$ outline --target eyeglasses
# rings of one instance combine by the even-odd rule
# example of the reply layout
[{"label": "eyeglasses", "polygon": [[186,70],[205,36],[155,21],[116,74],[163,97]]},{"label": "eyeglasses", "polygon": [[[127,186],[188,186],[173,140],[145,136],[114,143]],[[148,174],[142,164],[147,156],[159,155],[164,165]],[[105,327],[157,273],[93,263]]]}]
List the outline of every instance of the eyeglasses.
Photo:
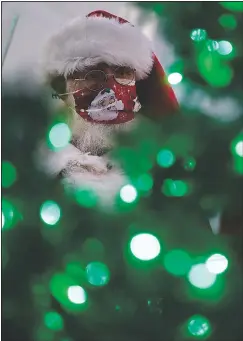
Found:
[{"label": "eyeglasses", "polygon": [[137,71],[128,67],[119,67],[114,70],[114,73],[110,74],[108,74],[101,70],[92,70],[87,73],[84,78],[73,79],[73,84],[72,82],[71,89],[72,91],[66,93],[58,94],[59,96],[73,94],[85,88],[86,88],[92,91],[98,91],[104,88],[109,76],[113,76],[114,80],[119,84],[124,85],[128,85],[132,83],[135,79],[135,72]]}]

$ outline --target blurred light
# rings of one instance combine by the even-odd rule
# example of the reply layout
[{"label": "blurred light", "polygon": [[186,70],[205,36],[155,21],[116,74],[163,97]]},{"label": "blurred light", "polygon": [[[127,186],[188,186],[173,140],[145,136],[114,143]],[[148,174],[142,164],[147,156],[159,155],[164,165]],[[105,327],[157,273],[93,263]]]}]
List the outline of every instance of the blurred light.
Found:
[{"label": "blurred light", "polygon": [[167,168],[173,165],[175,161],[175,157],[173,153],[169,150],[164,150],[166,149],[159,151],[159,153],[157,155],[157,163],[162,167]]},{"label": "blurred light", "polygon": [[227,55],[229,54],[233,51],[233,47],[231,43],[227,41],[222,41],[224,40],[218,42],[219,45],[218,50],[217,50],[219,54],[223,55]]},{"label": "blurred light", "polygon": [[42,219],[46,224],[51,225],[55,225],[59,220],[61,215],[61,211],[59,206],[58,205],[58,204],[53,201],[46,201],[46,202],[42,204],[40,211],[40,215]]},{"label": "blurred light", "polygon": [[223,43],[219,41],[219,47],[215,54],[205,49],[200,52],[198,56],[198,68],[201,75],[211,86],[218,87],[224,87],[230,84],[232,80],[233,76],[233,70],[230,65],[222,62],[222,58],[219,54],[227,54],[229,51],[227,46],[225,44],[225,50],[223,50]]},{"label": "blurred light", "polygon": [[3,161],[2,164],[2,187],[7,188],[11,187],[16,180],[17,176],[17,172],[16,169],[12,163],[8,161]]},{"label": "blurred light", "polygon": [[135,187],[131,185],[126,185],[122,187],[120,191],[120,196],[123,201],[127,203],[131,203],[135,201],[137,197],[137,191]]},{"label": "blurred light", "polygon": [[237,26],[237,22],[234,16],[235,15],[229,14],[224,14],[222,15],[221,15],[219,19],[219,23],[225,28],[232,29],[232,30],[236,28]]},{"label": "blurred light", "polygon": [[216,279],[216,275],[209,272],[205,264],[199,264],[192,266],[192,267],[188,275],[188,278],[191,284],[196,287],[202,289],[206,289],[210,287],[215,283]]},{"label": "blurred light", "polygon": [[2,214],[2,229],[4,227],[5,221],[5,217],[3,213]]},{"label": "blurred light", "polygon": [[168,81],[171,85],[175,85],[181,82],[183,78],[183,77],[180,73],[176,72],[172,73],[168,76]]},{"label": "blurred light", "polygon": [[243,12],[243,1],[223,1],[225,2],[220,2],[220,5],[225,8],[229,10],[239,12]]},{"label": "blurred light", "polygon": [[50,311],[52,312],[47,312],[44,317],[44,322],[46,326],[50,329],[55,331],[59,331],[63,329],[64,325],[63,320],[60,314],[56,313],[58,312]]},{"label": "blurred light", "polygon": [[82,287],[74,285],[75,286],[70,286],[68,289],[68,297],[71,302],[75,304],[81,304],[85,303],[87,299],[87,295],[85,291]]},{"label": "blurred light", "polygon": [[87,208],[90,208],[96,206],[97,202],[97,197],[95,193],[91,190],[85,189],[77,189],[75,192],[75,198],[78,203],[79,204]]},{"label": "blurred light", "polygon": [[71,132],[67,124],[63,123],[57,123],[59,124],[55,124],[51,129],[49,133],[49,140],[53,147],[58,148],[62,148],[66,146],[69,142],[71,138]]},{"label": "blurred light", "polygon": [[190,334],[194,336],[199,338],[207,336],[209,333],[210,335],[211,327],[209,322],[205,317],[198,315],[193,315],[189,320],[187,324],[187,327]]},{"label": "blurred light", "polygon": [[163,184],[162,188],[162,192],[167,196],[170,196],[181,197],[187,194],[188,192],[188,186],[186,182],[179,180],[166,179]]},{"label": "blurred light", "polygon": [[87,278],[89,283],[95,286],[102,286],[106,285],[109,281],[110,277],[110,272],[107,266],[104,264],[100,262],[91,262],[93,263],[89,263],[86,268],[86,272]]},{"label": "blurred light", "polygon": [[190,36],[192,40],[197,42],[205,40],[207,36],[207,34],[206,30],[202,29],[198,29],[200,28],[192,30]]},{"label": "blurred light", "polygon": [[155,258],[159,255],[161,248],[159,241],[154,235],[146,233],[142,233],[137,235],[132,238],[130,245],[131,250],[134,256],[139,259],[145,261],[150,260]]},{"label": "blurred light", "polygon": [[136,183],[136,187],[140,190],[145,191],[149,191],[153,186],[153,179],[151,175],[149,174],[145,174],[141,175],[137,180]]},{"label": "blurred light", "polygon": [[211,51],[215,51],[219,49],[219,43],[217,41],[213,40],[208,40],[206,44],[208,50]]},{"label": "blurred light", "polygon": [[189,158],[185,160],[184,166],[185,170],[191,171],[194,170],[194,169],[196,165],[196,160],[193,158]]},{"label": "blurred light", "polygon": [[243,157],[243,141],[239,141],[236,145],[235,147],[235,151],[238,156]]},{"label": "blurred light", "polygon": [[16,222],[16,218],[17,212],[14,206],[8,201],[4,199],[2,199],[2,229],[4,230],[10,228],[12,228],[17,221]]},{"label": "blurred light", "polygon": [[181,250],[172,250],[165,255],[164,261],[164,265],[167,271],[172,274],[176,276],[179,276],[184,275],[189,272],[190,269],[192,264],[192,261],[189,255],[185,252]]},{"label": "blurred light", "polygon": [[214,254],[208,258],[206,262],[206,266],[209,272],[214,274],[218,274],[222,273],[227,269],[228,265],[228,261],[226,257],[220,254]]}]

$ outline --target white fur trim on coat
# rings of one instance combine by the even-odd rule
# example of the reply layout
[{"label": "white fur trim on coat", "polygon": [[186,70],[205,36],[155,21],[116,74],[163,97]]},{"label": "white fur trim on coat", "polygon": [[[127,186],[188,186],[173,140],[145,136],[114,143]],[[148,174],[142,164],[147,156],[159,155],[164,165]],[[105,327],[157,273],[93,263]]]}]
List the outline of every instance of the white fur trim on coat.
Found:
[{"label": "white fur trim on coat", "polygon": [[152,49],[151,43],[148,39],[138,28],[134,27],[129,23],[124,23],[120,24],[118,20],[101,17],[81,17],[75,19],[65,26],[56,34],[51,37],[46,48],[46,54],[44,58],[44,63],[47,74],[53,75],[62,74],[66,76],[76,70],[81,70],[101,62],[104,62],[108,64],[129,66],[135,68],[138,80],[145,78],[151,70],[153,64]]}]

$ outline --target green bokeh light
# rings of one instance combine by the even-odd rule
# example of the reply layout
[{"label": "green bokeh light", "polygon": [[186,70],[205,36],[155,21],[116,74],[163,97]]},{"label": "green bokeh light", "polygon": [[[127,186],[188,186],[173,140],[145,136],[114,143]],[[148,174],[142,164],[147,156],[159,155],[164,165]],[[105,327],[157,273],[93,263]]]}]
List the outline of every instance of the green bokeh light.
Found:
[{"label": "green bokeh light", "polygon": [[222,55],[227,55],[231,54],[232,50],[233,52],[233,47],[231,43],[227,41],[226,41],[223,40],[218,42],[219,46],[217,50],[218,53]]},{"label": "green bokeh light", "polygon": [[162,167],[167,168],[173,165],[175,161],[175,157],[173,153],[169,150],[165,149],[162,150],[161,149],[157,155],[157,163]]},{"label": "green bokeh light", "polygon": [[48,225],[55,225],[59,220],[61,216],[61,210],[59,206],[56,202],[52,201],[47,201],[43,203],[40,209],[40,215],[42,220]]},{"label": "green bokeh light", "polygon": [[136,188],[142,191],[148,191],[152,189],[153,185],[153,179],[151,175],[146,173],[147,174],[143,174],[137,179],[136,184]]},{"label": "green bokeh light", "polygon": [[187,194],[189,190],[188,185],[185,181],[179,180],[166,179],[163,184],[162,188],[162,192],[167,196],[181,197],[186,195]]},{"label": "green bokeh light", "polygon": [[90,189],[77,189],[75,192],[75,198],[78,204],[87,208],[91,208],[96,206],[98,199],[95,193]]},{"label": "green bokeh light", "polygon": [[16,169],[12,163],[8,161],[3,161],[2,164],[2,187],[4,188],[8,188],[12,186],[16,180],[17,178],[17,173]]},{"label": "green bokeh light", "polygon": [[164,262],[165,269],[170,273],[176,276],[182,276],[188,273],[192,265],[192,261],[190,257],[187,253],[182,250],[172,250],[165,255]]},{"label": "green bokeh light", "polygon": [[135,201],[137,198],[137,191],[135,187],[131,185],[126,185],[122,187],[120,191],[120,196],[123,201],[127,203],[131,203]]},{"label": "green bokeh light", "polygon": [[219,21],[220,25],[224,27],[225,28],[231,29],[232,30],[236,28],[237,26],[237,22],[234,16],[235,15],[229,14],[224,14],[220,16]]},{"label": "green bokeh light", "polygon": [[68,288],[67,293],[68,298],[72,303],[77,304],[81,304],[85,303],[87,299],[87,295],[86,292],[81,286],[77,285],[73,285]]},{"label": "green bokeh light", "polygon": [[178,73],[179,72],[175,72],[168,75],[168,81],[171,85],[175,85],[180,83],[181,82],[183,78],[182,74]]},{"label": "green bokeh light", "polygon": [[212,254],[206,261],[206,266],[209,272],[215,274],[219,274],[225,272],[228,267],[228,261],[226,257],[224,255],[220,254]]},{"label": "green bokeh light", "polygon": [[207,34],[206,30],[198,28],[199,29],[195,29],[191,31],[190,36],[193,41],[198,42],[205,40],[207,38]]},{"label": "green bokeh light", "polygon": [[215,51],[219,49],[219,43],[217,41],[213,40],[207,40],[206,44],[208,51]]},{"label": "green bokeh light", "polygon": [[160,254],[161,248],[159,240],[153,235],[148,233],[143,233],[137,235],[133,237],[130,243],[130,247],[131,251],[135,257],[141,260],[146,261],[151,260],[155,258]]},{"label": "green bokeh light", "polygon": [[201,263],[202,264],[197,264],[191,267],[191,269],[188,274],[188,278],[190,283],[194,286],[200,289],[205,289],[209,288],[215,283],[216,279],[216,275],[208,271],[208,270],[205,264]]},{"label": "green bokeh light", "polygon": [[193,158],[189,158],[185,160],[184,165],[185,170],[189,171],[193,171],[195,169],[196,165],[196,160]]},{"label": "green bokeh light", "polygon": [[71,138],[71,131],[67,124],[65,123],[56,123],[51,129],[49,133],[49,140],[53,148],[62,148],[66,146],[69,142]]},{"label": "green bokeh light", "polygon": [[88,264],[86,268],[86,273],[87,279],[89,283],[95,286],[102,286],[106,285],[109,281],[110,277],[110,272],[107,266],[104,264],[100,262],[92,262]]},{"label": "green bokeh light", "polygon": [[16,213],[17,213],[15,208],[11,202],[5,199],[2,199],[2,228],[3,230],[12,228],[15,224],[17,221]]},{"label": "green bokeh light", "polygon": [[63,319],[61,315],[54,311],[49,311],[51,312],[47,312],[44,317],[44,322],[46,326],[47,327],[52,330],[57,331],[58,331],[62,330],[64,326]]},{"label": "green bokeh light", "polygon": [[196,338],[204,338],[208,336],[211,332],[211,327],[210,323],[204,316],[198,315],[194,315],[188,320],[187,324],[187,328],[190,334]]},{"label": "green bokeh light", "polygon": [[[233,71],[231,67],[227,63],[222,61],[222,57],[220,56],[219,51],[223,52],[222,51],[223,47],[222,43],[219,42],[219,47],[217,51],[209,51],[206,49],[202,51],[199,55],[198,60],[198,68],[201,75],[211,86],[216,87],[224,87],[230,84],[233,77]],[[226,44],[225,47],[226,50]]]},{"label": "green bokeh light", "polygon": [[243,12],[243,1],[229,1],[231,2],[226,1],[224,2],[220,2],[220,5],[225,8],[232,11],[239,12]]}]

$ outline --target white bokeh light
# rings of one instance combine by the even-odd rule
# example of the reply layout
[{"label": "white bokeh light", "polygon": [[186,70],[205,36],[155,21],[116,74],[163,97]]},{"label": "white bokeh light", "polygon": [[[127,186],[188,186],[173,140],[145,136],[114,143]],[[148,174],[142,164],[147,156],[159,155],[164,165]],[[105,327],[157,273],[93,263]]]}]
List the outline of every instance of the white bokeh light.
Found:
[{"label": "white bokeh light", "polygon": [[227,269],[228,265],[228,261],[226,257],[220,254],[214,254],[208,258],[206,262],[206,266],[209,272],[214,274],[218,274],[222,273]]},{"label": "white bokeh light", "polygon": [[168,77],[168,81],[170,84],[175,85],[181,82],[183,77],[182,76],[180,73],[176,72],[175,73],[171,73]]},{"label": "white bokeh light", "polygon": [[87,295],[85,291],[82,287],[78,286],[69,286],[67,294],[69,299],[72,303],[79,304],[84,304],[87,299]]},{"label": "white bokeh light", "polygon": [[216,279],[216,274],[209,272],[205,264],[201,263],[203,264],[197,264],[193,266],[192,267],[188,275],[188,278],[191,284],[196,287],[202,289],[206,289],[210,287],[215,283]]},{"label": "white bokeh light", "polygon": [[131,203],[136,200],[137,196],[137,191],[135,187],[131,185],[126,185],[122,187],[120,191],[120,196],[123,201],[127,203]]},{"label": "white bokeh light", "polygon": [[158,256],[160,252],[161,248],[159,241],[155,236],[147,233],[143,233],[137,235],[132,238],[130,245],[131,250],[134,256],[139,259],[144,260],[150,260]]},{"label": "white bokeh light", "polygon": [[67,124],[65,123],[58,123],[52,127],[49,133],[49,139],[53,147],[57,148],[61,148],[66,146],[69,142],[71,138],[71,132]]},{"label": "white bokeh light", "polygon": [[61,211],[60,208],[57,203],[56,203],[52,201],[47,201],[42,205],[40,213],[42,219],[46,224],[51,225],[55,225],[59,220],[61,215]]},{"label": "white bokeh light", "polygon": [[219,54],[223,55],[227,55],[231,53],[233,51],[233,47],[231,43],[227,41],[223,41],[223,40],[218,42],[219,46],[217,50]]},{"label": "white bokeh light", "polygon": [[3,213],[2,214],[2,229],[4,227],[5,221],[5,217]]},{"label": "white bokeh light", "polygon": [[235,149],[236,153],[241,157],[243,157],[243,141],[240,141],[236,144]]}]

